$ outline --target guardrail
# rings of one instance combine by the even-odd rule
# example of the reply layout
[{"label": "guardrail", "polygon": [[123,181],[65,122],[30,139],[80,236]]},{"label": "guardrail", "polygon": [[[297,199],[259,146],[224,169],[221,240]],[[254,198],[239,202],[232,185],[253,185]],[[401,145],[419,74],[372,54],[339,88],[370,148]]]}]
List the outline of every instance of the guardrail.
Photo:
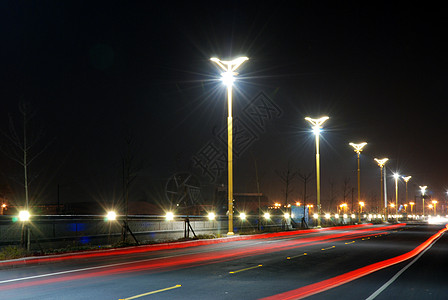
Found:
[{"label": "guardrail", "polygon": [[[228,233],[228,221],[226,216],[216,216],[213,221],[204,216],[174,216],[173,220],[167,220],[165,216],[147,215],[129,215],[126,223],[124,216],[117,216],[115,220],[108,220],[105,216],[99,215],[44,215],[42,216],[32,216],[29,221],[23,222],[12,216],[0,216],[0,246],[25,244],[23,232],[30,228],[30,249],[40,250],[70,246],[93,245],[108,245],[117,243],[122,240],[122,236],[126,228],[126,224],[130,230],[127,238],[129,242],[134,242],[132,235],[141,243],[150,243],[178,239],[186,236],[193,237],[193,232],[197,235],[207,235],[222,236]],[[234,232],[238,234],[244,232],[254,232],[258,227],[258,217],[249,216],[246,220],[234,220]],[[273,231],[282,229],[282,218],[278,216],[261,222],[261,229],[265,231]],[[187,230],[187,220],[189,225]]]}]

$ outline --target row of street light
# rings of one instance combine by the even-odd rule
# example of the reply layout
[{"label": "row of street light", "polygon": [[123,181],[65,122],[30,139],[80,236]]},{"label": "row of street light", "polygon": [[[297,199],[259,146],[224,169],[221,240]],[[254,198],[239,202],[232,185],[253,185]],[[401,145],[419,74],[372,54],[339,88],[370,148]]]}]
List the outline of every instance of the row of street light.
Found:
[{"label": "row of street light", "polygon": [[[227,86],[228,112],[228,117],[227,121],[228,127],[228,225],[228,235],[233,235],[233,175],[232,144],[232,87],[238,73],[234,72],[246,61],[250,59],[246,57],[239,57],[233,60],[227,61],[223,61],[213,56],[210,60],[218,65],[223,71],[221,80]],[[317,221],[318,228],[321,226],[320,179],[320,169],[319,136],[324,123],[330,118],[327,115],[319,118],[313,118],[307,117],[304,119],[311,124],[315,136],[316,154],[316,174],[317,212],[318,216]],[[384,166],[387,162],[389,158],[375,159],[380,167],[381,177],[381,203],[384,203],[384,214],[387,221],[387,209],[386,180],[382,180],[386,175],[386,170]],[[360,154],[363,148],[367,143],[363,142],[358,144],[350,143],[357,155],[358,203],[361,204],[360,169]],[[399,174],[395,175],[395,205],[398,206],[398,182]],[[406,183],[406,203],[407,201],[407,184],[412,176],[402,176]],[[426,186],[420,187],[422,192],[423,208],[423,216],[424,214],[424,195]],[[358,213],[360,220],[361,211]],[[360,205],[360,210],[363,208]]]}]

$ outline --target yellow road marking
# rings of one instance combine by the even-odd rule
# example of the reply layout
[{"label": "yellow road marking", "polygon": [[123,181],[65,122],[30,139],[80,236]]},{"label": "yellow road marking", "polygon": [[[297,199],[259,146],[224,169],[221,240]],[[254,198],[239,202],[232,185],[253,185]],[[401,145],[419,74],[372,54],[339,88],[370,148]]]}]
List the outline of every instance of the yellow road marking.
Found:
[{"label": "yellow road marking", "polygon": [[122,299],[118,299],[121,300],[129,300],[138,298],[149,295],[161,292],[166,291],[177,288],[181,287],[181,285],[176,285],[174,286],[162,289],[149,292],[145,293],[130,297]]},{"label": "yellow road marking", "polygon": [[334,246],[330,246],[332,247],[324,248],[320,249],[323,250],[321,251],[328,250],[336,247]]},{"label": "yellow road marking", "polygon": [[233,274],[249,270],[257,268],[262,267],[261,263],[260,265],[255,266],[242,269],[234,271],[230,271],[229,274]]},{"label": "yellow road marking", "polygon": [[355,243],[355,241],[350,241],[352,242],[348,242],[344,243],[347,244],[345,245]]},{"label": "yellow road marking", "polygon": [[285,258],[289,260],[291,259],[303,256],[306,256],[307,254],[308,253],[304,253],[299,255],[288,257]]},{"label": "yellow road marking", "polygon": [[369,237],[368,238],[364,238],[361,240],[367,240],[371,238]]}]

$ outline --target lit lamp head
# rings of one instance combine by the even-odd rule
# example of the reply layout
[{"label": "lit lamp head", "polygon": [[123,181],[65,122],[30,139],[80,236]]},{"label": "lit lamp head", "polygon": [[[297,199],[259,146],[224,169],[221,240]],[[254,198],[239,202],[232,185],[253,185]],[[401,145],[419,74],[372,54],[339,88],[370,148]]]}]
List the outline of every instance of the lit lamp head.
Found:
[{"label": "lit lamp head", "polygon": [[353,147],[355,152],[359,154],[360,153],[362,152],[364,146],[368,144],[365,142],[364,142],[357,144],[353,143],[349,143],[349,145]]},{"label": "lit lamp head", "polygon": [[215,57],[213,57],[209,59],[211,60],[211,61],[216,63],[219,67],[225,71],[225,72],[221,73],[223,83],[227,86],[231,86],[235,80],[235,76],[239,75],[235,71],[246,61],[250,59],[247,57],[239,57],[233,60],[229,61],[223,61]]},{"label": "lit lamp head", "polygon": [[412,177],[413,176],[402,176],[403,180],[407,183]]},{"label": "lit lamp head", "polygon": [[394,173],[393,176],[395,180],[398,180],[400,176],[398,173]]},{"label": "lit lamp head", "polygon": [[379,166],[382,168],[386,163],[389,159],[387,158],[379,159],[375,158],[374,160],[378,163],[378,167]]},{"label": "lit lamp head", "polygon": [[421,194],[424,195],[425,195],[425,192],[427,188],[427,186],[419,186],[420,190],[421,190]]},{"label": "lit lamp head", "polygon": [[309,117],[306,117],[305,120],[307,120],[312,125],[313,133],[316,135],[318,135],[320,132],[324,122],[328,120],[330,118],[327,116],[325,116],[318,119],[314,119]]}]

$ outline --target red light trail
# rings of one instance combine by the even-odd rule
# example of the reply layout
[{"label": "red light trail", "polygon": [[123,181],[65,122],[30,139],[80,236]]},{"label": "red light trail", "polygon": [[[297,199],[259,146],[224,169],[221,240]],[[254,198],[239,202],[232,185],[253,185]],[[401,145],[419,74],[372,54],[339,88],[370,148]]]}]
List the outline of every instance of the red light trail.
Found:
[{"label": "red light trail", "polygon": [[293,290],[283,293],[264,298],[261,300],[278,300],[301,299],[336,287],[357,279],[377,271],[402,262],[414,257],[420,253],[429,246],[448,229],[448,225],[436,233],[423,243],[414,249],[404,254],[385,260],[360,268],[323,281],[312,284]]}]

